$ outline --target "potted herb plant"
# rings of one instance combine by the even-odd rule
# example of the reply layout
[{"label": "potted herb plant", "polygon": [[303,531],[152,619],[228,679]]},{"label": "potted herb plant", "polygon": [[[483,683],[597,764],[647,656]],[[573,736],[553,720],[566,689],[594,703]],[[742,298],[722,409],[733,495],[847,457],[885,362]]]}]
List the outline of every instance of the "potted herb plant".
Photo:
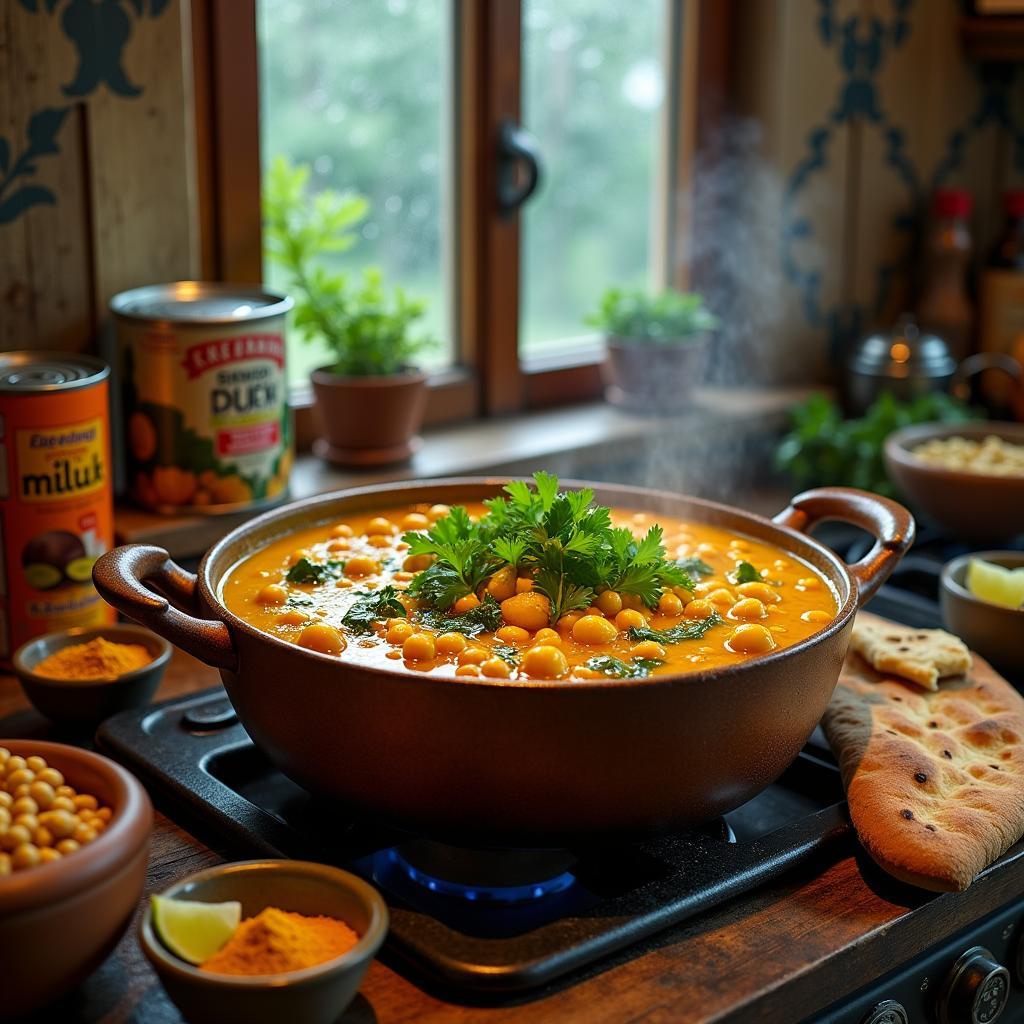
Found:
[{"label": "potted herb plant", "polygon": [[314,451],[330,461],[344,465],[368,465],[398,462],[408,458],[416,448],[426,400],[426,375],[413,361],[433,340],[412,330],[424,313],[425,303],[409,298],[401,288],[386,291],[380,269],[368,268],[356,284],[345,273],[326,269],[322,258],[349,249],[359,237],[352,229],[365,215],[370,204],[357,194],[326,189],[310,197],[306,191],[311,168],[277,157],[267,173],[264,194],[264,243],[267,254],[285,270],[295,303],[293,325],[305,342],[323,342],[330,351],[332,362],[310,373],[315,403],[326,436],[314,443]]},{"label": "potted herb plant", "polygon": [[606,358],[603,368],[607,401],[638,411],[671,412],[686,401],[703,372],[711,332],[718,326],[718,320],[706,307],[701,295],[668,289],[655,296],[638,289],[610,288],[604,293],[597,311],[585,319],[587,323],[602,329],[606,340]]}]

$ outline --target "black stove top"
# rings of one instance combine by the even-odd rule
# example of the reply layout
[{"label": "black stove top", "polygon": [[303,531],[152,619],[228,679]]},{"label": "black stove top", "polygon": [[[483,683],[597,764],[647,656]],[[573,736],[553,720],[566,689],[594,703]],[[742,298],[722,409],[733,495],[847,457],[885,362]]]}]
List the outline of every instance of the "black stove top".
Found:
[{"label": "black stove top", "polygon": [[[98,743],[141,776],[202,834],[204,825],[239,855],[305,858],[339,865],[375,883],[390,904],[392,923],[385,955],[393,966],[419,981],[467,996],[501,996],[536,989],[736,896],[754,890],[787,871],[847,854],[853,845],[837,768],[819,731],[781,779],[743,807],[700,829],[639,841],[556,850],[471,850],[447,846],[353,817],[342,808],[324,805],[284,777],[252,744],[220,687],[203,694],[115,717],[101,727]],[[937,539],[924,538],[868,606],[878,614],[919,627],[938,627],[937,580],[941,563],[961,552]],[[859,557],[866,536],[837,527],[824,538],[851,561]]]}]

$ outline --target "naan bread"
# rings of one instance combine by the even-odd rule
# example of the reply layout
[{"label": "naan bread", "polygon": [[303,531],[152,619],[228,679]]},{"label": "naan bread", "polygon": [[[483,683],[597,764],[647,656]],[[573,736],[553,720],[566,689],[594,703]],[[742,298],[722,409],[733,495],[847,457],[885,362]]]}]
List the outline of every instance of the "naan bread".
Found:
[{"label": "naan bread", "polygon": [[929,690],[937,690],[939,678],[963,674],[971,668],[971,655],[963,641],[942,629],[925,629],[915,630],[900,626],[890,625],[879,619],[864,621],[858,616],[851,639],[851,649],[861,655],[880,673],[893,673],[910,680]]},{"label": "naan bread", "polygon": [[858,653],[849,653],[834,696],[822,724],[841,768],[852,822],[865,849],[880,866],[901,880],[935,891],[963,891],[983,868],[993,862],[1024,834],[1024,698],[977,655],[969,676],[948,680],[926,693],[870,666]]}]

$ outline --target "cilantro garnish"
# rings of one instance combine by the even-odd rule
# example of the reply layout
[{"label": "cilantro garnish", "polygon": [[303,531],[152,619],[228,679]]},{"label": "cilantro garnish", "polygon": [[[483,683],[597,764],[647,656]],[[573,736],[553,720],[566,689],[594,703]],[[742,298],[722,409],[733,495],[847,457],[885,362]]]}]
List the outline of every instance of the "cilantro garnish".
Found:
[{"label": "cilantro garnish", "polygon": [[373,632],[373,622],[393,617],[407,617],[406,609],[399,599],[397,590],[392,586],[385,586],[376,591],[369,592],[359,597],[343,616],[342,623],[352,631],[358,633]]},{"label": "cilantro garnish", "polygon": [[417,621],[426,627],[445,632],[458,632],[470,637],[485,632],[494,632],[503,625],[500,607],[493,597],[487,595],[484,601],[467,612],[456,616],[448,616],[437,610],[431,610],[417,614]]},{"label": "cilantro garnish", "polygon": [[335,579],[340,576],[345,564],[343,561],[330,560],[325,563],[315,563],[303,556],[289,570],[285,577],[287,582],[302,584],[318,584],[330,579]]},{"label": "cilantro garnish", "polygon": [[740,561],[737,565],[735,572],[732,575],[733,580],[736,584],[740,584],[752,582],[760,582],[762,579],[760,572],[750,562],[744,561]]},{"label": "cilantro garnish", "polygon": [[444,611],[462,596],[476,591],[492,574],[508,564],[532,577],[535,589],[550,599],[552,623],[568,611],[589,606],[600,586],[636,595],[653,608],[664,590],[674,587],[694,588],[691,577],[681,565],[665,558],[661,526],[654,526],[638,541],[629,529],[612,527],[609,509],[594,504],[593,490],[560,492],[557,477],[541,472],[534,474],[533,485],[519,480],[504,486],[505,495],[484,502],[488,512],[474,523],[464,508],[455,507],[425,532],[413,531],[404,535],[410,555],[434,554],[435,563],[415,576],[408,590],[425,608]]},{"label": "cilantro garnish", "polygon": [[628,634],[631,640],[638,641],[644,641],[651,640],[661,644],[673,644],[701,638],[712,628],[723,623],[723,619],[717,612],[713,612],[708,618],[700,620],[689,620],[665,630],[659,630],[647,627],[634,627],[629,629]]},{"label": "cilantro garnish", "polygon": [[631,679],[646,678],[653,669],[665,664],[664,660],[638,657],[633,658],[628,662],[612,656],[594,656],[585,663],[586,668],[599,672],[611,678],[626,678]]},{"label": "cilantro garnish", "polygon": [[520,658],[520,653],[516,648],[509,645],[496,645],[491,648],[491,653],[496,657],[504,661],[511,666],[515,667],[519,664]]}]

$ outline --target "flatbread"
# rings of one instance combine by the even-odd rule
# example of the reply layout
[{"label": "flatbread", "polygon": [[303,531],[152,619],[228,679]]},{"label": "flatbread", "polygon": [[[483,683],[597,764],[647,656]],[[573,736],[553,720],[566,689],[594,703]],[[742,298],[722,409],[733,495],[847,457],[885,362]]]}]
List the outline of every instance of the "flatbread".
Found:
[{"label": "flatbread", "polygon": [[849,653],[834,696],[822,723],[840,766],[853,825],[865,849],[882,868],[899,879],[933,891],[961,891],[1024,834],[1024,698],[976,654],[970,675],[941,683],[935,691],[924,692],[891,675],[878,672],[855,652]]},{"label": "flatbread", "polygon": [[939,678],[963,674],[971,669],[971,656],[968,648],[959,638],[941,629],[924,629],[916,630],[886,623],[880,619],[864,620],[859,616],[853,630],[851,649],[861,655],[880,673],[893,673],[910,680],[929,690],[937,690]]}]

